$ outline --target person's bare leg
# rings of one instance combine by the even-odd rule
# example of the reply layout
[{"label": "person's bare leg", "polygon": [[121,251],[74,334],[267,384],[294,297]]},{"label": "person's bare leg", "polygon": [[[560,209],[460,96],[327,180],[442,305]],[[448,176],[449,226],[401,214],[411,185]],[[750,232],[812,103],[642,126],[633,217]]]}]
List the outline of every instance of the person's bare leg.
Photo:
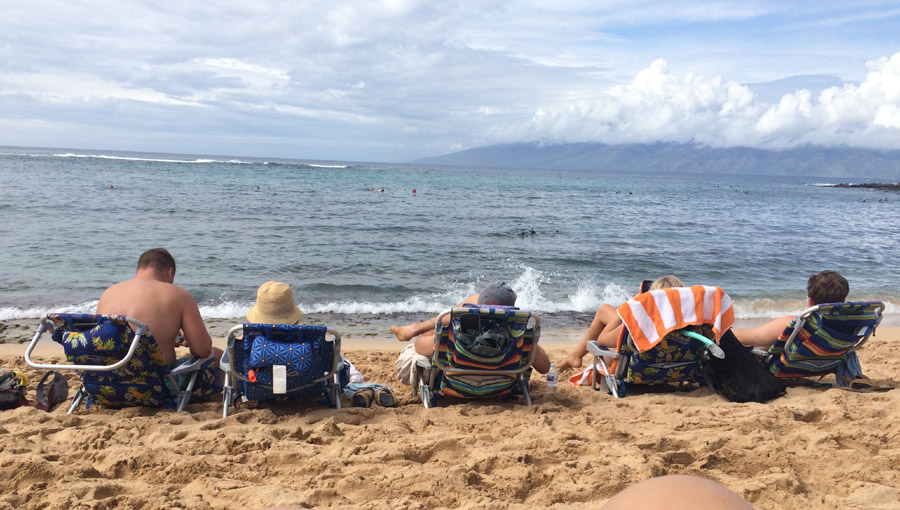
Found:
[{"label": "person's bare leg", "polygon": [[768,323],[758,327],[749,329],[740,329],[732,328],[732,331],[742,344],[755,347],[762,349],[767,349],[774,344],[778,337],[795,317],[793,316],[785,316],[773,320]]},{"label": "person's bare leg", "polygon": [[[418,336],[430,331],[434,332],[437,317],[436,316],[429,319],[404,326],[398,325],[393,326],[389,329],[397,338],[400,341],[409,341]],[[456,306],[462,306],[462,304],[476,304],[480,294],[474,294]],[[449,316],[445,316],[443,322],[445,325],[449,323]]]},{"label": "person's bare leg", "polygon": [[434,332],[433,330],[429,333],[423,333],[415,338],[415,349],[417,353],[427,357],[431,357],[434,351]]},{"label": "person's bare leg", "polygon": [[403,326],[399,325],[392,326],[390,329],[399,341],[409,341],[418,336],[430,330],[434,330],[436,321],[436,317],[431,318],[426,320]]},{"label": "person's bare leg", "polygon": [[615,308],[607,304],[602,304],[597,311],[588,330],[578,345],[571,353],[564,357],[557,367],[560,371],[570,368],[581,368],[583,361],[583,357],[587,354],[587,350],[586,346],[588,341],[597,340],[604,331],[610,326],[615,327],[620,321],[616,312]]}]

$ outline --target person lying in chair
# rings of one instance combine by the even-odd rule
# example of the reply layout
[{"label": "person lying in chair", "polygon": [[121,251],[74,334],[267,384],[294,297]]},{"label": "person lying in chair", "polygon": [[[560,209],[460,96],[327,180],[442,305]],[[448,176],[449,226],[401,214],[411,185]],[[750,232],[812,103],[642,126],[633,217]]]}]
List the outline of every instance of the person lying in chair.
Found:
[{"label": "person lying in chair", "polygon": [[[405,382],[410,381],[409,377],[403,377],[400,372],[406,374],[410,372],[402,370],[401,365],[414,372],[416,354],[430,358],[434,350],[434,336],[437,317],[436,316],[426,320],[403,326],[391,326],[391,332],[401,341],[415,341],[403,349],[398,360],[398,377]],[[457,306],[469,304],[505,306],[514,306],[517,298],[516,293],[504,282],[496,281],[489,284],[478,293],[470,296]],[[550,360],[546,353],[541,347],[537,346],[532,367],[543,375],[550,370]],[[445,324],[449,323],[449,316],[445,316]]]},{"label": "person lying in chair", "polygon": [[[589,328],[577,347],[557,364],[558,370],[564,370],[570,368],[580,368],[583,362],[583,358],[587,353],[587,341],[596,340],[603,346],[612,348],[616,347],[618,337],[622,324],[615,307],[608,304],[601,304],[596,313]],[[647,290],[656,290],[666,288],[683,287],[684,285],[678,278],[672,275],[668,275],[654,281]]]},{"label": "person lying in chair", "polygon": [[[840,303],[845,301],[849,291],[849,282],[836,271],[824,270],[809,277],[807,286],[808,302],[809,306],[827,303]],[[766,350],[774,344],[779,336],[796,316],[790,315],[777,318],[764,325],[749,329],[740,329],[732,328],[733,332],[742,344]]]},{"label": "person lying in chair", "polygon": [[[198,382],[201,393],[208,394],[220,390],[224,375],[218,368],[217,361],[221,355],[221,351],[212,347],[211,338],[204,324],[197,304],[190,292],[173,284],[176,270],[175,260],[169,252],[161,247],[145,251],[139,258],[136,272],[133,278],[113,285],[102,293],[95,313],[106,315],[122,315],[130,317],[147,325],[158,346],[167,366],[176,367],[191,357],[176,358],[175,347],[188,347],[192,356],[203,358],[216,355],[204,363]],[[176,340],[180,334],[184,334],[181,340]]]}]

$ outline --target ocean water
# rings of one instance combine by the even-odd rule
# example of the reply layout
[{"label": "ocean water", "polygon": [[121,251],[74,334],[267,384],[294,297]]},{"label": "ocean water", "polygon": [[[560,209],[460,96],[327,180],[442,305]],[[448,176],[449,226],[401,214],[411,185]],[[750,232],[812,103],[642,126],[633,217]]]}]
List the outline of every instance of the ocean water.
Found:
[{"label": "ocean water", "polygon": [[884,299],[893,314],[899,301],[900,195],[871,190],[834,188],[834,179],[712,175],[674,175],[285,160],[0,147],[0,319],[37,317],[50,310],[90,311],[107,285],[132,277],[138,256],[148,247],[166,247],[179,263],[175,282],[193,292],[206,318],[241,317],[252,304],[257,286],[268,279],[289,282],[301,307],[307,312],[372,315],[435,313],[463,299],[491,280],[506,280],[519,293],[519,305],[545,314],[587,320],[601,302],[617,305],[635,293],[639,281],[673,273],[689,284],[719,285],[733,297],[738,318],[774,317],[804,309],[806,277],[821,269],[839,269],[851,283],[851,299]]}]

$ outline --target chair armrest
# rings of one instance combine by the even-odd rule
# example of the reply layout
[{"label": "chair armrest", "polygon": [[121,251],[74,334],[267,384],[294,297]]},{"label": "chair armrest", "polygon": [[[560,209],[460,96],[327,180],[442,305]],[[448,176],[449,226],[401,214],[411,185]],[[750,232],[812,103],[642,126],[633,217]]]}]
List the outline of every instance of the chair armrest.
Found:
[{"label": "chair armrest", "polygon": [[593,354],[594,356],[603,357],[618,358],[622,357],[622,355],[613,351],[606,347],[602,346],[596,341],[588,341],[586,346],[589,353]]},{"label": "chair armrest", "polygon": [[184,363],[172,369],[170,373],[174,376],[199,370],[204,362],[214,358],[214,354],[204,358],[198,357],[192,357]]}]

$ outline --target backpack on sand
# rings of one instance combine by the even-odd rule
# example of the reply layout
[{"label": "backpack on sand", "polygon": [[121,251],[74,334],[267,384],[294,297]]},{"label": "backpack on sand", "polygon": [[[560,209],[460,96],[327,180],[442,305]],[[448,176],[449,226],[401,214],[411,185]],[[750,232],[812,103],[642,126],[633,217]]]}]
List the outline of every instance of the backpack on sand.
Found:
[{"label": "backpack on sand", "polygon": [[763,362],[752,353],[752,349],[741,344],[734,334],[729,329],[720,339],[719,345],[725,353],[725,359],[711,357],[704,361],[701,368],[704,378],[716,391],[732,402],[764,402],[785,394],[785,385],[770,372]]}]

